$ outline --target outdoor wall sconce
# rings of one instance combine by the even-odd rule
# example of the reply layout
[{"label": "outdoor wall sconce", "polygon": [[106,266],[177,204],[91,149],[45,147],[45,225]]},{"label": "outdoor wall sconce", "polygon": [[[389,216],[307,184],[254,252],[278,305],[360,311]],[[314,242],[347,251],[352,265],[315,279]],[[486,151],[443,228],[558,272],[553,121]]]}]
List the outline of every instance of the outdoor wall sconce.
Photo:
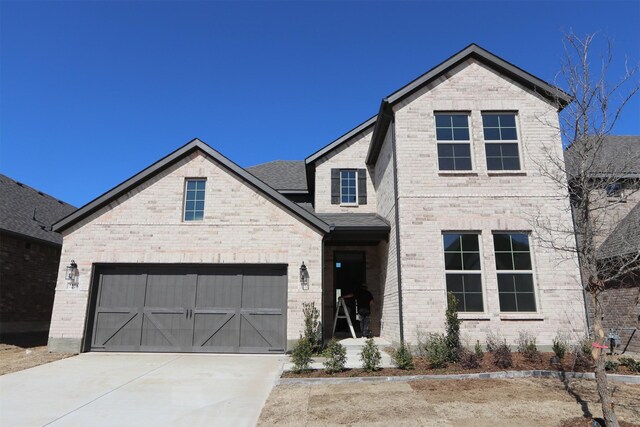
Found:
[{"label": "outdoor wall sconce", "polygon": [[71,264],[66,267],[65,278],[67,285],[67,289],[77,289],[79,285],[79,271],[77,265],[74,260],[71,260]]},{"label": "outdoor wall sconce", "polygon": [[303,261],[300,267],[300,283],[303,290],[308,290],[309,288],[309,274],[307,268],[304,263]]}]

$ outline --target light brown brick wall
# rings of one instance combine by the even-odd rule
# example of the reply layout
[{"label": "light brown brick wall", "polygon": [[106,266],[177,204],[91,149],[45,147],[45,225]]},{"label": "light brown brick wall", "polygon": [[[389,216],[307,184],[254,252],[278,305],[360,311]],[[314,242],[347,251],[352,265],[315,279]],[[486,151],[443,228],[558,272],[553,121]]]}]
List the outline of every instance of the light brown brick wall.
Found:
[{"label": "light brown brick wall", "polygon": [[[65,340],[79,344],[83,334],[93,263],[275,263],[288,265],[288,294],[287,333],[288,339],[296,339],[302,329],[302,303],[313,301],[320,307],[321,295],[321,234],[256,191],[203,155],[196,153],[179,162],[64,232],[61,266],[59,270],[50,334],[53,342]],[[205,218],[202,222],[183,223],[182,218],[184,183],[186,177],[206,177]],[[77,262],[80,272],[80,285],[78,290],[67,290],[64,280],[64,268],[72,258]],[[310,290],[302,290],[299,283],[299,266],[304,260],[310,276]]]}]

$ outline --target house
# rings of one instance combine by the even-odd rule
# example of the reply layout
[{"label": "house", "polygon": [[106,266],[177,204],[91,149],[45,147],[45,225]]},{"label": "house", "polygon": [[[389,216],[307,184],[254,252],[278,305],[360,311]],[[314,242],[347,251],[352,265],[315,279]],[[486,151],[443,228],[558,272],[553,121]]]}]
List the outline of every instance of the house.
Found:
[{"label": "house", "polygon": [[62,242],[62,236],[51,229],[52,224],[77,209],[72,206],[4,175],[0,174],[0,334],[4,335],[31,332],[45,332],[49,329]]},{"label": "house", "polygon": [[[458,296],[463,337],[471,343],[497,332],[513,343],[521,330],[533,334],[544,348],[558,332],[582,336],[586,333],[586,316],[576,258],[558,264],[558,253],[539,244],[530,222],[530,214],[538,209],[554,218],[558,227],[573,227],[567,199],[536,167],[544,145],[561,157],[561,142],[554,128],[543,123],[558,124],[556,99],[566,105],[570,100],[563,92],[476,45],[472,44],[382,100],[379,112],[301,162],[278,161],[243,169],[201,140],[193,140],[58,222],[54,227],[64,238],[49,345],[55,351],[284,352],[297,340],[303,327],[302,303],[312,302],[321,309],[324,338],[331,337],[337,297],[365,281],[375,298],[372,332],[393,342],[416,342],[419,333],[442,331],[448,290]],[[77,283],[65,277],[65,264],[77,262]]]},{"label": "house", "polygon": [[[582,156],[587,160],[588,185],[584,186],[591,189],[590,199],[593,206],[592,213],[595,225],[593,235],[597,258],[603,271],[611,271],[607,275],[617,276],[598,297],[603,311],[602,322],[608,336],[613,338],[619,352],[640,352],[640,271],[627,268],[635,264],[629,262],[640,257],[640,136],[611,136],[605,137],[591,149],[576,150],[572,145],[565,152],[569,182],[583,178],[580,167]],[[588,298],[587,308],[590,321],[594,320],[594,307]],[[622,268],[624,274],[617,275]],[[578,243],[581,236],[578,231]]]}]

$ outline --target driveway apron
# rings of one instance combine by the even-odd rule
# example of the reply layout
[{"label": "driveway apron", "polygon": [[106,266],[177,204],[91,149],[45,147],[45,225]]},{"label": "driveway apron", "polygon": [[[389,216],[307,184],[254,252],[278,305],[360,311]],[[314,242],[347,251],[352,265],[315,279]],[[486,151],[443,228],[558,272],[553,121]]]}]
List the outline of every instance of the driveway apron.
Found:
[{"label": "driveway apron", "polygon": [[284,356],[141,354],[112,354],[88,353],[0,377],[0,426],[155,426],[254,426],[265,402],[282,369]]}]

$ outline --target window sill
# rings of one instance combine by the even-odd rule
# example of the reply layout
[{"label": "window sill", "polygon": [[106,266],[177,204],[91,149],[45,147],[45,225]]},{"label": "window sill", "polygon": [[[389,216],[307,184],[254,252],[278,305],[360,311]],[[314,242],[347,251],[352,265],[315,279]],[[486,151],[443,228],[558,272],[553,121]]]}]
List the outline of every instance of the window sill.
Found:
[{"label": "window sill", "polygon": [[467,176],[478,176],[478,173],[474,171],[439,171],[438,174],[440,176],[458,176],[462,177]]},{"label": "window sill", "polygon": [[360,205],[356,203],[355,204],[351,203],[350,203],[342,203],[338,206],[343,207],[357,207]]},{"label": "window sill", "polygon": [[498,316],[500,316],[500,320],[507,321],[543,321],[545,320],[543,316],[537,313],[502,313]]},{"label": "window sill", "polygon": [[488,176],[525,176],[528,174],[524,171],[489,171],[487,172]]},{"label": "window sill", "polygon": [[483,313],[481,313],[458,312],[458,318],[463,321],[487,321],[491,320],[491,319],[490,315]]}]

